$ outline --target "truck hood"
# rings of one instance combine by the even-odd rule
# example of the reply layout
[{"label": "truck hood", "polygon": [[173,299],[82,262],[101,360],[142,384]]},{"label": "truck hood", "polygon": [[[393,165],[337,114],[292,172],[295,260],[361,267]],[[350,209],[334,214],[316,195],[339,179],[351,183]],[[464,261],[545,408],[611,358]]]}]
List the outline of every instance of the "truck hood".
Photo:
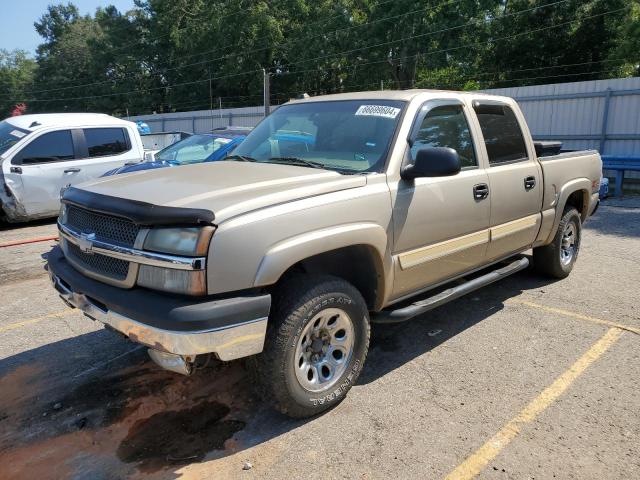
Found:
[{"label": "truck hood", "polygon": [[78,189],[109,196],[144,202],[161,206],[205,209],[214,212],[216,225],[238,215],[277,204],[366,185],[366,178],[362,175],[343,175],[332,171],[296,166],[228,161],[183,166],[179,168],[149,170],[101,178],[78,185]]}]

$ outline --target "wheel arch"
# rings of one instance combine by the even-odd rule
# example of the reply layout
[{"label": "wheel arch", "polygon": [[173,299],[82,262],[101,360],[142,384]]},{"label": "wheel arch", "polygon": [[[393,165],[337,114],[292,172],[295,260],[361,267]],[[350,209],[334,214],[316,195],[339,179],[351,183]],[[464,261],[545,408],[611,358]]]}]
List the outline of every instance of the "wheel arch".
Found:
[{"label": "wheel arch", "polygon": [[580,215],[583,223],[587,219],[589,212],[591,181],[586,178],[579,178],[566,183],[562,188],[558,194],[558,199],[556,204],[554,221],[548,237],[545,242],[545,244],[549,243],[554,237],[562,217],[563,212],[568,205],[575,207]]},{"label": "wheel arch", "polygon": [[330,274],[346,280],[359,290],[371,310],[379,309],[385,295],[388,276],[392,270],[390,266],[390,257],[387,253],[387,232],[380,226],[376,224],[361,223],[339,226],[306,233],[280,242],[267,251],[260,264],[254,282],[255,287],[276,285],[283,279],[294,273]]}]

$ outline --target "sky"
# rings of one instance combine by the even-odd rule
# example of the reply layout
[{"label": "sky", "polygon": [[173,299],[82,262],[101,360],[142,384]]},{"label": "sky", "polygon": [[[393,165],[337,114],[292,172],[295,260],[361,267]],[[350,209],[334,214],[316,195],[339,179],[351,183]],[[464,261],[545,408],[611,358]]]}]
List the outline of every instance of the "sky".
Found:
[{"label": "sky", "polygon": [[[12,50],[17,49],[27,50],[34,58],[36,48],[41,42],[41,37],[37,34],[33,25],[45,12],[49,4],[68,3],[68,0],[24,0],[20,1],[10,0],[0,0],[0,49]],[[83,15],[88,13],[93,14],[97,7],[103,7],[114,4],[120,11],[125,11],[133,7],[134,0],[113,0],[109,1],[91,0],[72,0],[71,3],[75,4]]]}]

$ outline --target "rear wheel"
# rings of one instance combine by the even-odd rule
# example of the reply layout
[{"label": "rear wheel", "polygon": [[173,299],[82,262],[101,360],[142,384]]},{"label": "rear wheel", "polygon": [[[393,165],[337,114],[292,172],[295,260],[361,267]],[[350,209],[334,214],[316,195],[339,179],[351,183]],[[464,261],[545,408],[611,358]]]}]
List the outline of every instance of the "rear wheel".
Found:
[{"label": "rear wheel", "polygon": [[564,212],[553,240],[550,244],[533,249],[534,264],[537,270],[541,273],[556,278],[566,278],[571,272],[576,261],[579,252],[581,237],[581,218],[577,210],[572,207],[568,207]]},{"label": "rear wheel", "polygon": [[252,360],[257,379],[266,398],[272,401],[280,412],[293,417],[305,417],[314,415],[330,408],[340,402],[357,379],[364,364],[368,349],[370,327],[367,307],[360,293],[349,283],[340,278],[324,276],[299,276],[283,285],[274,295],[274,302],[263,353]]}]

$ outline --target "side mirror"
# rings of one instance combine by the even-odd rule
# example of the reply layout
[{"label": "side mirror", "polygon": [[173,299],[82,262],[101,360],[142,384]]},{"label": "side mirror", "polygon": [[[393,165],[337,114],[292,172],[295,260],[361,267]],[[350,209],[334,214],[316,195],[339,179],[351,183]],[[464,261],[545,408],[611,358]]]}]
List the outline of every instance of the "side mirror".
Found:
[{"label": "side mirror", "polygon": [[451,148],[445,147],[426,147],[418,150],[416,156],[414,163],[403,168],[401,172],[401,177],[406,180],[410,180],[421,177],[435,177],[452,176],[458,174],[461,169],[461,164],[457,151]]},{"label": "side mirror", "polygon": [[154,160],[154,152],[150,151],[145,151],[144,153],[144,157],[143,161],[146,162],[153,162]]}]

